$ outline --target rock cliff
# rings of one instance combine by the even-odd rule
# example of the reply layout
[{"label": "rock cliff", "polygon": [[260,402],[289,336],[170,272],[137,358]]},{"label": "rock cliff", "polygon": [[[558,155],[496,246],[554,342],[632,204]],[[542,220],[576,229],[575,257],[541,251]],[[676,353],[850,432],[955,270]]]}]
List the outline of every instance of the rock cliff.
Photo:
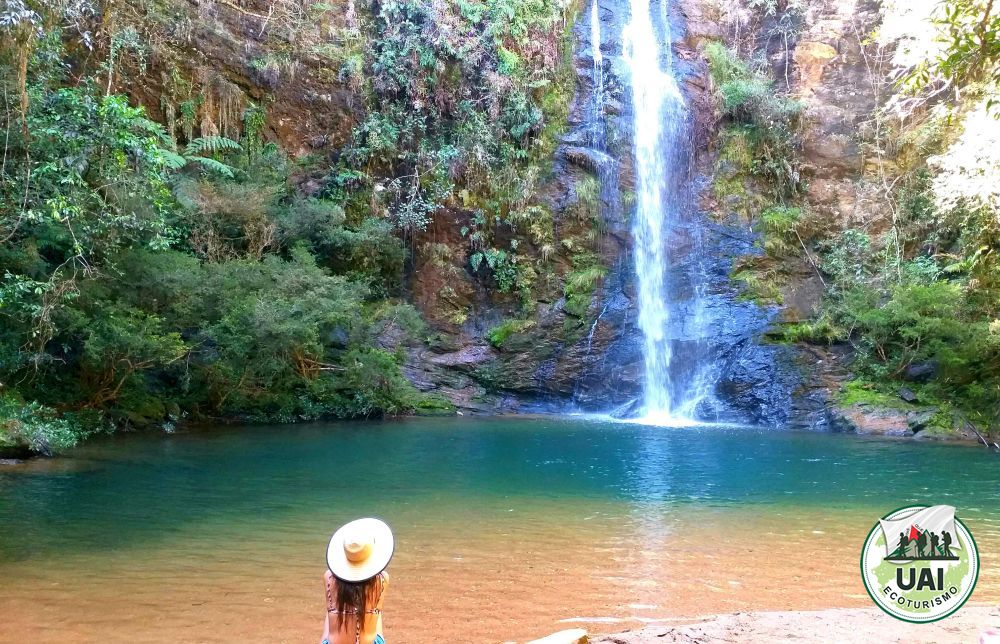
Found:
[{"label": "rock cliff", "polygon": [[[593,43],[589,9],[573,4],[565,9],[571,32],[572,99],[545,177],[533,199],[536,207],[551,215],[552,238],[527,242],[517,228],[496,229],[496,246],[522,246],[527,257],[543,262],[526,296],[497,287],[497,280],[469,261],[475,251],[467,233],[477,225],[476,210],[454,201],[434,213],[425,229],[409,237],[404,292],[430,325],[427,343],[407,347],[387,329],[383,346],[407,351],[404,374],[420,391],[440,393],[461,409],[484,412],[572,408],[625,413],[641,392],[642,363],[628,217],[633,186],[628,95],[622,61],[622,29],[630,11],[625,0],[597,0],[601,42]],[[773,329],[814,316],[826,284],[808,250],[783,262],[779,296],[770,302],[747,296],[745,285],[733,277],[739,259],[762,255],[758,223],[715,187],[727,171],[719,141],[720,118],[702,49],[711,40],[749,41],[747,52],[765,56],[780,90],[789,92],[802,103],[799,149],[803,205],[820,224],[841,227],[860,220],[878,227],[881,204],[867,138],[880,100],[865,39],[879,21],[878,2],[812,1],[785,26],[776,15],[742,16],[743,4],[704,0],[683,0],[669,5],[676,58],[690,115],[690,203],[702,223],[672,241],[672,273],[677,283],[696,270],[708,276],[706,313],[715,332],[710,340],[717,396],[700,414],[707,418],[768,425],[843,426],[843,416],[833,411],[832,394],[847,373],[843,352],[773,342]],[[173,131],[235,132],[237,115],[249,103],[267,104],[265,136],[296,156],[335,158],[365,114],[365,102],[351,70],[352,44],[347,38],[330,45],[324,35],[352,29],[361,8],[350,0],[317,10],[292,2],[248,0],[239,3],[173,0],[153,5],[135,3],[163,41],[141,82],[121,86]],[[296,189],[306,195],[319,191],[319,176],[305,171],[296,178]],[[594,109],[595,69],[600,71],[603,93],[598,111]],[[597,145],[593,135],[596,120],[605,124],[606,136]],[[588,204],[599,212],[593,221],[577,214]],[[691,293],[677,293],[680,310]],[[594,67],[596,49],[603,63]]]}]

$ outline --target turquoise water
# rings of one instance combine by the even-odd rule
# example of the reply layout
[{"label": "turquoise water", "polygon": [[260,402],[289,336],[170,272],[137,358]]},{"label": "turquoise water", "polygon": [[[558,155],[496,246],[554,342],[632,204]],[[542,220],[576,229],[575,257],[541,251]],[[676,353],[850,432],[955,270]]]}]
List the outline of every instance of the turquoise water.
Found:
[{"label": "turquoise water", "polygon": [[478,642],[526,639],[578,624],[603,632],[712,612],[871,605],[857,573],[861,544],[878,517],[906,503],[953,504],[980,544],[984,570],[973,601],[1000,600],[1000,585],[993,575],[1000,549],[1000,461],[997,454],[972,446],[730,427],[664,428],[577,418],[466,418],[191,430],[172,434],[124,434],[95,440],[64,458],[0,468],[0,641],[235,641],[305,641],[315,637],[323,600],[320,584],[328,535],[344,521],[369,514],[386,518],[398,536],[386,625],[389,640],[417,644],[460,639]]},{"label": "turquoise water", "polygon": [[1000,461],[996,454],[965,445],[941,445],[826,434],[716,427],[672,429],[584,420],[502,418],[417,420],[322,425],[212,429],[165,435],[124,435],[96,440],[71,454],[72,463],[54,463],[52,469],[0,470],[0,560],[42,557],[64,551],[122,547],[201,521],[263,520],[270,516],[328,510],[333,503],[344,516],[386,513],[405,505],[466,502],[472,505],[491,499],[588,499],[619,502],[624,507],[652,503],[685,506],[809,506],[815,508],[865,508],[880,513],[908,503],[949,503],[959,508],[959,514],[1000,518]]}]

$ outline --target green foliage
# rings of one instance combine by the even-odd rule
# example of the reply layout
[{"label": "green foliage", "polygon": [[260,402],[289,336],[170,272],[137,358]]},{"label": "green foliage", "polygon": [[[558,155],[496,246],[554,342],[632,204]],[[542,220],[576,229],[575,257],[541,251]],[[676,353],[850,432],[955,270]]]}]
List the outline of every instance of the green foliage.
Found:
[{"label": "green foliage", "polygon": [[196,138],[187,145],[182,155],[170,150],[164,150],[160,151],[165,166],[172,170],[178,170],[189,164],[198,164],[204,169],[230,179],[235,178],[236,170],[231,166],[215,158],[201,155],[206,154],[217,154],[227,151],[243,151],[243,147],[238,143],[225,137],[217,136]]},{"label": "green foliage", "polygon": [[148,407],[150,393],[181,402],[183,408],[193,413],[280,421],[327,416],[363,416],[402,413],[419,399],[400,373],[395,356],[375,348],[376,333],[390,320],[408,334],[422,331],[419,319],[410,307],[367,306],[368,289],[345,278],[327,274],[304,249],[294,249],[290,261],[268,256],[261,263],[248,260],[201,264],[187,254],[171,251],[133,253],[121,260],[129,285],[104,280],[85,287],[78,305],[61,326],[54,343],[81,349],[75,372],[62,369],[43,372],[47,382],[65,400],[74,395],[80,403],[132,410]]},{"label": "green foliage", "polygon": [[710,41],[703,47],[703,54],[707,60],[722,115],[729,123],[727,138],[739,138],[740,155],[726,160],[737,163],[737,171],[757,179],[770,191],[774,199],[780,202],[797,195],[801,190],[801,178],[797,160],[799,117],[802,108],[798,102],[777,92],[770,76],[761,71],[752,70],[733,50],[718,42]]},{"label": "green foliage", "polygon": [[454,415],[457,407],[447,399],[440,395],[434,394],[421,396],[417,402],[414,411],[415,414],[421,416],[441,416]]},{"label": "green foliage", "polygon": [[500,348],[507,339],[512,335],[523,332],[535,326],[535,320],[520,320],[510,319],[489,330],[487,334],[487,338],[494,347]]},{"label": "green foliage", "polygon": [[[975,95],[986,96],[988,108],[993,109],[1000,101],[998,82],[1000,67],[1000,7],[995,7],[993,0],[946,0],[939,5],[933,23],[938,32],[936,37],[944,45],[940,53],[920,61],[901,80],[903,87],[915,93],[935,85],[945,83],[964,87]],[[993,115],[1000,115],[995,109]]]},{"label": "green foliage", "polygon": [[873,383],[858,379],[853,379],[844,383],[843,387],[838,396],[840,403],[844,405],[863,405],[881,408],[905,408],[906,404],[897,396],[880,391]]},{"label": "green foliage", "polygon": [[720,41],[709,41],[704,44],[703,53],[707,61],[713,82],[720,86],[748,76],[749,72],[746,65],[733,50]]},{"label": "green foliage", "polygon": [[263,152],[264,146],[263,131],[266,121],[266,112],[262,107],[252,104],[244,110],[243,117],[243,147],[250,156],[258,155]]},{"label": "green foliage", "polygon": [[740,299],[748,300],[762,305],[779,304],[783,301],[776,273],[773,269],[762,269],[744,261],[738,263],[736,268],[731,273],[730,278],[735,281],[743,283],[744,289],[740,295]]},{"label": "green foliage", "polygon": [[196,138],[189,143],[185,149],[185,154],[190,156],[193,155],[214,154],[226,150],[241,150],[242,148],[239,143],[223,136],[208,136]]},{"label": "green foliage", "polygon": [[407,234],[424,229],[435,212],[461,196],[464,207],[479,207],[487,213],[481,235],[490,237],[493,227],[524,207],[542,174],[541,159],[548,161],[565,118],[568,99],[572,91],[571,60],[552,68],[553,36],[564,12],[555,0],[496,0],[435,5],[406,0],[381,3],[367,31],[364,68],[370,92],[368,118],[356,128],[340,165],[331,176],[331,193],[342,196],[350,219],[350,197],[339,189],[351,167],[365,170],[348,180],[365,195],[358,205],[373,205]]},{"label": "green foliage", "polygon": [[822,264],[823,271],[833,278],[831,282],[833,288],[841,290],[849,288],[865,279],[869,276],[872,251],[871,239],[865,232],[854,229],[849,229],[842,232],[839,238],[833,243],[826,246]]},{"label": "green foliage", "polygon": [[490,270],[499,292],[504,293],[519,292],[525,302],[530,298],[530,293],[535,275],[535,271],[527,263],[525,258],[515,252],[518,245],[513,239],[511,250],[488,248],[473,253],[470,257],[470,266],[474,272],[479,272],[481,267],[485,266]]},{"label": "green foliage", "polygon": [[318,397],[324,404],[324,412],[344,417],[351,416],[365,417],[402,414],[414,410],[421,398],[400,372],[397,356],[381,349],[353,349],[344,356],[345,372],[324,391],[330,398]]},{"label": "green foliage", "polygon": [[595,222],[600,220],[600,181],[595,177],[587,175],[576,182],[575,187],[576,200],[572,207],[574,213],[578,220],[586,222]]},{"label": "green foliage", "polygon": [[877,292],[861,287],[846,291],[842,306],[836,311],[847,327],[857,329],[862,336],[863,346],[871,360],[871,368],[880,375],[897,376],[911,363],[934,358],[946,366],[961,369],[965,360],[960,356],[958,345],[973,343],[972,327],[962,320],[962,294],[960,286],[946,282],[936,282],[931,284],[900,284],[891,291],[889,300],[882,305],[875,299]]},{"label": "green foliage", "polygon": [[566,276],[564,288],[565,304],[566,313],[578,318],[584,318],[592,300],[594,289],[606,274],[606,269],[595,256],[583,254],[575,257],[575,269]]},{"label": "green foliage", "polygon": [[[0,395],[0,445],[25,445],[37,451],[64,449],[96,427],[101,413],[114,425],[165,425],[184,415],[278,421],[404,413],[422,404],[441,408],[414,390],[399,370],[405,346],[425,332],[414,308],[385,299],[400,290],[405,249],[390,222],[379,216],[348,219],[344,200],[301,196],[289,181],[293,167],[273,145],[263,143],[264,111],[253,104],[242,110],[243,144],[227,136],[193,136],[198,99],[178,104],[187,144],[179,154],[173,135],[88,76],[65,88],[63,43],[54,30],[31,49],[23,116],[18,101],[3,101],[6,151],[0,190],[0,382],[17,387]],[[15,98],[20,87],[12,67],[0,72],[6,96]],[[347,183],[362,175],[344,173]],[[0,56],[13,54],[3,45]]]},{"label": "green foliage", "polygon": [[844,338],[844,330],[834,325],[832,321],[824,316],[815,321],[810,321],[782,324],[777,331],[769,334],[770,338],[779,342],[792,344],[797,343],[803,343],[830,345]]},{"label": "green foliage", "polygon": [[800,208],[792,207],[774,206],[761,213],[759,224],[763,234],[763,245],[765,253],[776,258],[789,255],[798,249],[797,227],[800,222],[802,213]]},{"label": "green foliage", "polygon": [[185,156],[186,162],[199,164],[205,169],[219,174],[227,178],[234,178],[235,173],[232,167],[224,163],[212,158],[197,156]]},{"label": "green foliage", "polygon": [[927,389],[935,396],[948,397],[971,410],[989,415],[998,383],[997,376],[1000,365],[1000,329],[975,315],[965,288],[951,281],[936,280],[925,264],[914,262],[904,272],[901,280],[887,287],[886,296],[867,282],[846,288],[834,304],[831,312],[837,324],[851,340],[859,354],[858,373],[867,379],[884,382],[902,378],[911,364],[930,362],[936,365],[937,375]]},{"label": "green foliage", "polygon": [[95,419],[72,415],[61,415],[53,409],[34,402],[25,403],[6,393],[0,393],[0,447],[25,448],[39,453],[50,454],[68,449],[96,430]]}]

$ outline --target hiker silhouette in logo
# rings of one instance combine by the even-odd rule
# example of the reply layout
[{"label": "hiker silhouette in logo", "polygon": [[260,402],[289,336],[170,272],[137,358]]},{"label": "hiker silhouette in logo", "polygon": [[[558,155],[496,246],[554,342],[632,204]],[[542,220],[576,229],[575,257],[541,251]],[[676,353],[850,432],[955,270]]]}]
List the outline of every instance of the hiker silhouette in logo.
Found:
[{"label": "hiker silhouette in logo", "polygon": [[906,554],[907,549],[909,544],[909,540],[905,532],[900,532],[899,542],[898,549],[896,555],[903,558]]},{"label": "hiker silhouette in logo", "polygon": [[936,556],[940,554],[939,549],[939,543],[940,537],[936,534],[934,532],[930,532],[931,556]]},{"label": "hiker silhouette in logo", "polygon": [[924,550],[927,544],[927,533],[924,531],[919,532],[916,540],[917,544],[917,554],[919,558],[925,556]]},{"label": "hiker silhouette in logo", "polygon": [[942,555],[949,557],[954,557],[950,547],[952,543],[952,537],[948,531],[943,531],[943,550]]}]

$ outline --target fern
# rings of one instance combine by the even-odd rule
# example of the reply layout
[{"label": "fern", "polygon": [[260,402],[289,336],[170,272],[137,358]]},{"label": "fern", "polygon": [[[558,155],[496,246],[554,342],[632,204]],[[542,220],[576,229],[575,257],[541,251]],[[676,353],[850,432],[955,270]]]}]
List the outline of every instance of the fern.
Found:
[{"label": "fern", "polygon": [[168,145],[173,145],[173,141],[162,125],[149,119],[140,117],[135,122],[138,129],[154,136],[162,143]]},{"label": "fern", "polygon": [[164,164],[167,168],[174,170],[178,170],[184,167],[188,163],[188,159],[181,155],[169,150],[160,148],[160,152],[162,156]]},{"label": "fern", "polygon": [[193,139],[187,146],[185,150],[185,155],[191,157],[207,153],[211,154],[225,150],[242,150],[242,146],[237,142],[224,136],[209,136]]},{"label": "fern", "polygon": [[195,156],[188,156],[186,158],[188,162],[192,162],[200,164],[204,168],[216,172],[228,178],[234,178],[234,168],[226,164],[207,157]]}]

